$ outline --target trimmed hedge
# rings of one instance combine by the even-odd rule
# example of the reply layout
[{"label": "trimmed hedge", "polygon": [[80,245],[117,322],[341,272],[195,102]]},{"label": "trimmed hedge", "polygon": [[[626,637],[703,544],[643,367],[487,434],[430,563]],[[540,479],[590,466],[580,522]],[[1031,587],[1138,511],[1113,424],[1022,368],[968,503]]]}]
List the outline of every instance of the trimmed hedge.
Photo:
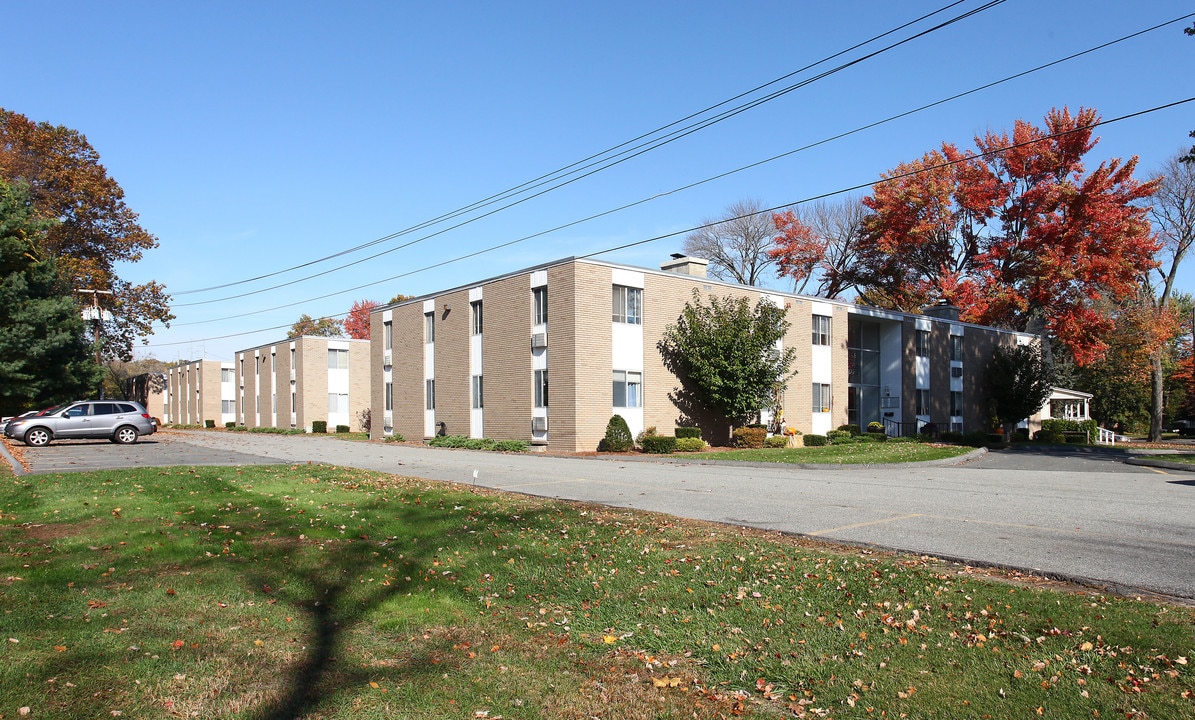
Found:
[{"label": "trimmed hedge", "polygon": [[496,444],[493,450],[505,452],[527,452],[529,448],[529,442],[520,440],[500,440]]},{"label": "trimmed hedge", "polygon": [[215,420],[204,420],[204,427],[207,429],[211,429],[215,428]]},{"label": "trimmed hedge", "polygon": [[678,440],[681,439],[701,438],[701,429],[696,427],[676,427],[674,430],[674,435]]},{"label": "trimmed hedge", "polygon": [[225,429],[231,429],[237,426],[235,421],[227,421],[224,425]]},{"label": "trimmed hedge", "polygon": [[405,440],[404,436],[399,433],[395,433],[384,437],[384,441],[391,442],[404,442]]},{"label": "trimmed hedge", "polygon": [[851,424],[840,425],[837,429],[839,431],[844,431],[849,433],[853,436],[862,434],[858,426]]},{"label": "trimmed hedge", "polygon": [[655,454],[668,454],[675,451],[678,439],[672,436],[649,435],[642,438],[641,443],[643,450],[648,453]]},{"label": "trimmed hedge", "polygon": [[920,442],[919,438],[902,436],[888,437],[887,442],[902,444],[908,444]]},{"label": "trimmed hedge", "polygon": [[306,434],[303,429],[280,428],[270,427],[254,427],[248,429],[249,432],[263,434],[284,434],[291,435]]},{"label": "trimmed hedge", "polygon": [[854,436],[849,430],[838,429],[836,430],[831,430],[826,433],[826,437],[831,444],[845,444],[840,441],[848,440]]},{"label": "trimmed hedge", "polygon": [[1066,433],[1086,433],[1086,437],[1094,441],[1098,436],[1098,424],[1094,419],[1082,421],[1066,419],[1052,418],[1042,420],[1041,434],[1048,434],[1055,433],[1064,435],[1064,441]]},{"label": "trimmed hedge", "polygon": [[866,436],[874,438],[878,442],[885,442],[889,439],[886,433],[882,431],[870,431],[866,433]]},{"label": "trimmed hedge", "polygon": [[[524,452],[528,449],[529,445],[526,441],[512,440],[499,441],[487,438],[472,438],[461,435],[448,435],[444,436],[435,436],[427,442],[429,446],[489,451]],[[402,435],[395,435],[393,441],[402,441]]]},{"label": "trimmed hedge", "polygon": [[759,426],[750,426],[733,429],[733,446],[741,448],[759,448],[763,447],[764,441],[767,436],[766,428]]},{"label": "trimmed hedge", "polygon": [[327,433],[327,420],[316,420],[312,422],[312,433]]},{"label": "trimmed hedge", "polygon": [[764,443],[764,447],[771,448],[783,448],[788,446],[788,439],[786,436],[778,435],[765,438]]},{"label": "trimmed hedge", "polygon": [[826,435],[807,434],[803,436],[804,446],[809,447],[825,446],[829,444],[829,440]]},{"label": "trimmed hedge", "polygon": [[335,432],[339,434],[348,433],[350,432],[350,425],[336,425]]},{"label": "trimmed hedge", "polygon": [[705,443],[700,437],[677,437],[675,451],[678,452],[699,452],[705,450]]}]

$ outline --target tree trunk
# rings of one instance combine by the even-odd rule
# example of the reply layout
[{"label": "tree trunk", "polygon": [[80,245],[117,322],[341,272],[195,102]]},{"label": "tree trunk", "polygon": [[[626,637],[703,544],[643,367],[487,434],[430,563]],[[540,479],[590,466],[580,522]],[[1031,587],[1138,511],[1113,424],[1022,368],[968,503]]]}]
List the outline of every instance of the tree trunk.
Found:
[{"label": "tree trunk", "polygon": [[1162,360],[1162,351],[1160,350],[1153,354],[1151,361],[1152,390],[1151,397],[1151,411],[1149,437],[1149,442],[1159,442],[1162,436],[1163,406],[1164,399],[1163,394],[1164,382]]}]

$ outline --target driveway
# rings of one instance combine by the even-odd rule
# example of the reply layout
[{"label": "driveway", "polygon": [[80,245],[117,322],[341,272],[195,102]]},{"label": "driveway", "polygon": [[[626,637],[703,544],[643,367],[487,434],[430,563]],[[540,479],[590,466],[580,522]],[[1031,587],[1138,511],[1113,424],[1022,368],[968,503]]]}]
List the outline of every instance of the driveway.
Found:
[{"label": "driveway", "polygon": [[[928,467],[886,466],[803,469],[789,466],[745,467],[719,463],[642,461],[641,457],[619,459],[500,454],[377,443],[352,443],[329,437],[259,435],[170,430],[132,448],[141,452],[130,465],[322,462],[551,497],[642,509],[735,525],[768,529],[850,543],[860,543],[980,564],[992,564],[1106,586],[1123,593],[1138,589],[1195,600],[1195,475],[1121,464],[1124,454],[1089,448],[997,451],[959,464]],[[113,445],[63,443],[25,452],[34,472],[61,472],[69,452],[109,459],[122,451]],[[77,458],[64,469],[86,469]]]}]

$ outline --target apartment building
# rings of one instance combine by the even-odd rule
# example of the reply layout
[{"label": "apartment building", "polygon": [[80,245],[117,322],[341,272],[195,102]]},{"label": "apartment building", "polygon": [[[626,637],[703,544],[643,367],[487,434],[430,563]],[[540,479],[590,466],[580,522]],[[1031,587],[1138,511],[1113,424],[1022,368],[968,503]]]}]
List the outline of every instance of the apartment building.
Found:
[{"label": "apartment building", "polygon": [[356,430],[361,429],[360,413],[370,407],[370,340],[303,336],[240,351],[235,354],[236,422],[249,427],[301,428],[311,432],[313,421],[326,421],[329,432],[341,424]]},{"label": "apartment building", "polygon": [[178,425],[202,425],[209,419],[219,426],[236,419],[236,385],[232,363],[207,360],[194,360],[169,368],[166,379],[165,416],[163,421]]},{"label": "apartment building", "polygon": [[656,347],[667,326],[674,323],[693,294],[741,297],[785,307],[790,327],[782,344],[798,349],[795,371],[783,399],[784,422],[806,433],[823,433],[848,422],[865,428],[872,421],[883,422],[890,434],[904,434],[932,422],[942,429],[987,429],[983,375],[996,346],[1031,342],[1031,336],[960,322],[955,308],[941,307],[916,315],[726,283],[705,277],[706,260],[676,256],[656,270],[573,257],[376,309],[370,316],[373,353],[372,436],[399,434],[411,439],[442,433],[528,441],[537,446],[570,451],[595,450],[613,413],[624,417],[634,434],[651,425],[666,433],[681,422],[702,425],[706,439],[718,442],[729,430],[707,417],[682,412],[669,397],[680,383],[665,367]]}]

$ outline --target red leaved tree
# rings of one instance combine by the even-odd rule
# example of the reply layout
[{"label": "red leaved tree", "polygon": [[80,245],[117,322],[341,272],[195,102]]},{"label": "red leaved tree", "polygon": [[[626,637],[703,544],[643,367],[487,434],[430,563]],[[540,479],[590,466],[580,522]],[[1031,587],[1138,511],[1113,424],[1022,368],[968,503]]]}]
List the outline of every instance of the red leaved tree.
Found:
[{"label": "red leaved tree", "polygon": [[370,314],[373,309],[379,306],[379,302],[369,299],[364,299],[353,303],[344,321],[343,326],[349,337],[356,339],[370,339]]},{"label": "red leaved tree", "polygon": [[773,221],[778,233],[768,254],[776,263],[778,275],[792,279],[794,292],[805,293],[810,291],[817,296],[835,298],[850,288],[847,272],[854,262],[864,233],[867,210],[857,199],[849,198],[840,202],[818,201],[812,205],[774,214]]},{"label": "red leaved tree", "polygon": [[1075,116],[1065,109],[1050,111],[1042,128],[1017,120],[1012,135],[991,133],[975,139],[977,152],[964,152],[949,144],[887,174],[863,202],[872,212],[851,278],[866,302],[910,311],[943,300],[959,306],[964,320],[1021,330],[1044,331],[1061,341],[1081,366],[1101,356],[1107,347],[1102,337],[1113,325],[1106,308],[1128,299],[1139,289],[1143,274],[1158,265],[1153,257],[1159,247],[1140,201],[1154,193],[1156,181],[1141,182],[1132,177],[1137,161],[1113,159],[1086,173],[1081,158],[1096,145],[1092,126],[1099,121],[1096,111],[1082,108]]}]

